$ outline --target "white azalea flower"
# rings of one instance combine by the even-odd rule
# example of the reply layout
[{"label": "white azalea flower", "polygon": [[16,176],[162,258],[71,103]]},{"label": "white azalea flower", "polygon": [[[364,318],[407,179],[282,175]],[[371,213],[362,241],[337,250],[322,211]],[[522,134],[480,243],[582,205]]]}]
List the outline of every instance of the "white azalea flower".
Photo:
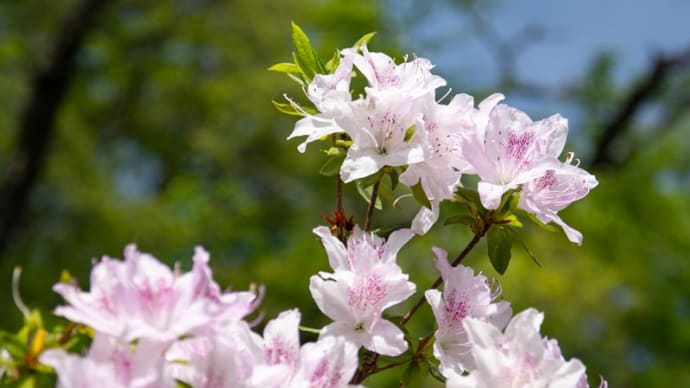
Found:
[{"label": "white azalea flower", "polygon": [[443,281],[443,292],[436,290],[426,290],[425,296],[433,311],[438,327],[434,335],[435,341],[433,349],[435,357],[441,361],[440,368],[441,372],[446,373],[451,370],[461,373],[474,367],[474,361],[470,351],[471,347],[463,323],[465,319],[470,318],[480,319],[502,329],[510,318],[512,311],[508,302],[502,301],[495,303],[497,292],[493,291],[487,282],[487,278],[483,274],[475,275],[471,268],[461,265],[452,268],[447,259],[447,253],[443,249],[434,248],[437,258],[436,262]]},{"label": "white azalea flower", "polygon": [[395,262],[395,257],[399,249],[412,237],[413,233],[408,229],[392,233],[387,242],[374,234],[362,232],[357,226],[348,240],[347,248],[330,234],[326,227],[315,228],[315,233],[321,237],[334,273],[321,273],[310,278],[310,291],[320,310],[327,316],[335,321],[322,329],[322,337],[334,335],[344,337],[355,344],[384,355],[394,356],[402,353],[407,347],[402,331],[391,322],[382,318],[382,314],[385,309],[401,302],[413,294],[416,288]]}]

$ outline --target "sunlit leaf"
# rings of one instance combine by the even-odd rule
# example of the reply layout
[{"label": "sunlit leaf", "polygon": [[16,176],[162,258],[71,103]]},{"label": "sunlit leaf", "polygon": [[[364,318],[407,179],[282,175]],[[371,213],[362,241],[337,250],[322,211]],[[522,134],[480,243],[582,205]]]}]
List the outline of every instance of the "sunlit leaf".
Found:
[{"label": "sunlit leaf", "polygon": [[296,64],[292,63],[278,63],[268,68],[267,70],[272,71],[286,73],[299,74],[301,73],[300,69]]},{"label": "sunlit leaf", "polygon": [[431,209],[431,203],[423,189],[423,188],[420,181],[418,183],[411,187],[411,189],[413,196],[417,202],[429,209]]},{"label": "sunlit leaf", "polygon": [[339,174],[342,163],[345,157],[343,154],[339,156],[331,157],[325,162],[319,170],[319,174],[326,176],[335,176]]},{"label": "sunlit leaf", "polygon": [[361,37],[353,46],[353,47],[358,48],[368,43],[376,34],[376,32],[370,32]]}]

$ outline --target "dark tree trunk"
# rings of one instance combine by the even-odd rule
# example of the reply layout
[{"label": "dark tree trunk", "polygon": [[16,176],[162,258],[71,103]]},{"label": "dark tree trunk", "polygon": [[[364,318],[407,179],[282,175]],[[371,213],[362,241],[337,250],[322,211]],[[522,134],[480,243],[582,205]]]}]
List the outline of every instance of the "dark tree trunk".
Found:
[{"label": "dark tree trunk", "polygon": [[52,51],[45,64],[36,71],[31,80],[30,93],[19,120],[16,147],[10,160],[5,178],[0,187],[0,258],[13,231],[21,219],[27,204],[28,197],[40,173],[47,156],[50,144],[54,135],[56,114],[73,78],[75,67],[75,60],[96,14],[107,0],[83,0],[65,18],[55,40]]}]

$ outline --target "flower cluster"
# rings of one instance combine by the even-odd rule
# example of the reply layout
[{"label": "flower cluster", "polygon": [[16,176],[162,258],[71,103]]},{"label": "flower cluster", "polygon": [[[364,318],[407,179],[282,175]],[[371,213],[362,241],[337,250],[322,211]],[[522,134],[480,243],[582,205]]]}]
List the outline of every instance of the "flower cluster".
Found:
[{"label": "flower cluster", "polygon": [[[312,275],[308,287],[317,308],[333,321],[319,330],[300,327],[301,313],[297,308],[285,311],[266,323],[262,335],[251,329],[262,317],[250,320],[263,297],[263,288],[246,291],[221,291],[209,267],[209,253],[197,246],[191,271],[183,273],[128,245],[121,260],[104,257],[92,267],[89,292],[65,281],[53,287],[68,303],[55,309],[55,314],[88,329],[90,348],[80,355],[57,345],[43,351],[41,342],[33,340],[31,356],[56,370],[58,387],[168,388],[183,384],[196,388],[243,387],[337,388],[360,383],[373,373],[404,365],[411,371],[421,366],[449,388],[528,387],[588,387],[584,364],[577,359],[565,360],[556,341],[540,336],[543,314],[530,308],[514,316],[509,302],[500,299],[500,287],[459,262],[486,235],[490,260],[502,274],[510,257],[512,227],[522,226],[513,212],[524,211],[538,222],[559,224],[570,241],[580,244],[583,236],[562,221],[557,212],[586,195],[598,181],[575,163],[571,153],[561,162],[568,122],[557,114],[536,122],[517,109],[499,102],[505,97],[494,93],[476,106],[473,97],[459,93],[446,104],[436,101],[436,90],[446,84],[444,79],[431,73],[432,63],[420,57],[398,64],[384,53],[370,52],[364,42],[339,52],[327,65],[322,63],[299,28],[292,26],[297,48],[295,63],[277,66],[299,80],[314,108],[283,104],[282,109],[302,115],[290,137],[307,136],[297,149],[304,153],[308,144],[332,134],[336,150],[327,154],[338,158],[338,185],[392,173],[424,203],[409,228],[394,230],[384,238],[370,230],[380,176],[371,191],[364,229],[345,216],[339,189],[335,221],[325,217],[332,227],[320,226],[313,230],[325,249],[330,270]],[[457,216],[473,230],[475,236],[454,262],[449,262],[446,250],[434,247],[439,279],[400,320],[384,315],[389,308],[402,303],[418,291],[398,261],[399,253],[416,234],[426,234],[439,218],[441,201],[465,201],[468,214]],[[414,336],[404,326],[426,300],[433,313],[436,330],[424,337]],[[0,380],[17,357],[0,348]],[[357,72],[367,84],[359,95],[353,96],[351,81]],[[315,342],[300,344],[300,329],[320,334]],[[461,186],[462,175],[476,175],[476,191]],[[69,340],[71,329],[60,334]],[[411,386],[403,377],[401,386]],[[387,364],[376,364],[383,357]]]},{"label": "flower cluster", "polygon": [[[435,333],[434,355],[440,362],[439,370],[447,378],[447,388],[533,387],[565,387],[584,388],[588,387],[584,365],[577,359],[566,361],[561,354],[557,341],[541,337],[539,330],[543,319],[543,314],[531,308],[511,317],[512,311],[507,301],[494,302],[499,293],[494,293],[483,275],[475,275],[471,269],[462,265],[451,267],[448,263],[445,251],[436,247],[437,265],[444,282],[444,291],[427,290],[425,296],[433,311],[439,328]],[[598,388],[606,388],[607,382],[603,380]]]},{"label": "flower cluster", "polygon": [[[564,360],[556,340],[542,337],[539,331],[543,318],[543,314],[531,308],[513,317],[503,333],[492,324],[473,318],[466,319],[464,325],[469,341],[470,355],[475,361],[476,365],[473,371],[465,376],[452,371],[448,373],[447,387],[452,388],[528,387],[567,387],[584,388],[588,386],[584,365],[578,359]],[[606,388],[608,384],[603,378],[598,388]]]},{"label": "flower cluster", "polygon": [[192,271],[182,274],[167,267],[152,256],[138,251],[134,245],[125,247],[125,258],[123,262],[105,256],[91,271],[91,290],[85,293],[72,284],[59,283],[53,288],[70,303],[55,309],[56,314],[90,327],[95,333],[90,349],[84,357],[58,349],[51,349],[42,353],[39,361],[56,369],[59,387],[103,386],[112,387],[175,387],[178,380],[194,387],[339,387],[347,385],[357,366],[357,347],[341,337],[330,337],[300,347],[298,328],[301,314],[296,310],[285,311],[266,325],[263,338],[251,330],[251,323],[243,319],[255,310],[262,297],[262,292],[222,292],[212,278],[208,253],[197,247]]},{"label": "flower cluster", "polygon": [[[504,194],[512,190],[521,191],[518,208],[534,215],[543,223],[554,222],[562,227],[570,241],[581,244],[581,234],[563,222],[557,213],[586,194],[598,184],[596,178],[573,163],[572,153],[563,162],[558,159],[562,154],[568,132],[567,121],[558,114],[536,122],[518,109],[499,103],[504,97],[500,94],[492,94],[475,107],[473,97],[463,94],[455,95],[447,105],[435,100],[435,90],[446,84],[444,79],[431,73],[432,65],[427,59],[419,58],[398,64],[384,53],[370,52],[364,44],[360,49],[353,48],[342,50],[339,65],[332,74],[315,76],[307,89],[307,96],[318,110],[316,114],[305,113],[289,137],[308,136],[297,148],[304,153],[307,144],[331,134],[344,134],[351,142],[339,174],[346,183],[375,174],[386,166],[404,168],[399,181],[409,186],[420,184],[431,204],[431,209],[423,208],[413,222],[412,228],[419,234],[426,233],[439,217],[439,201],[452,199],[463,174],[473,174],[479,177],[478,190],[482,205],[487,209],[498,209]],[[354,99],[349,92],[351,79],[356,72],[362,74],[368,82],[363,94]]]}]

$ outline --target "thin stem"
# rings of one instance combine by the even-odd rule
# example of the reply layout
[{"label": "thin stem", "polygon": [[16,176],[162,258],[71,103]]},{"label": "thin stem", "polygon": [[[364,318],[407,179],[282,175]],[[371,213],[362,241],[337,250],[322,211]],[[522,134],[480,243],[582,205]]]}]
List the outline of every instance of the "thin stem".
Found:
[{"label": "thin stem", "polygon": [[361,367],[356,371],[355,376],[351,379],[351,384],[359,384],[371,374],[375,373],[376,369],[376,364],[380,354],[365,349],[365,353],[363,358],[364,360]]},{"label": "thin stem", "polygon": [[422,353],[423,350],[430,341],[433,336],[433,333],[431,333],[421,340],[419,344],[415,353],[415,356],[417,356]]},{"label": "thin stem", "polygon": [[379,186],[381,182],[379,178],[373,186],[372,191],[371,199],[370,200],[365,222],[364,229],[365,231],[369,231],[371,227],[372,220],[378,194]]},{"label": "thin stem", "polygon": [[336,186],[336,209],[339,213],[343,214],[342,192],[343,190],[343,182],[339,174],[337,175]]},{"label": "thin stem", "polygon": [[389,369],[403,365],[413,360],[413,358],[409,359],[408,359],[394,363],[389,364],[382,367],[377,368],[371,373],[376,373]]}]

